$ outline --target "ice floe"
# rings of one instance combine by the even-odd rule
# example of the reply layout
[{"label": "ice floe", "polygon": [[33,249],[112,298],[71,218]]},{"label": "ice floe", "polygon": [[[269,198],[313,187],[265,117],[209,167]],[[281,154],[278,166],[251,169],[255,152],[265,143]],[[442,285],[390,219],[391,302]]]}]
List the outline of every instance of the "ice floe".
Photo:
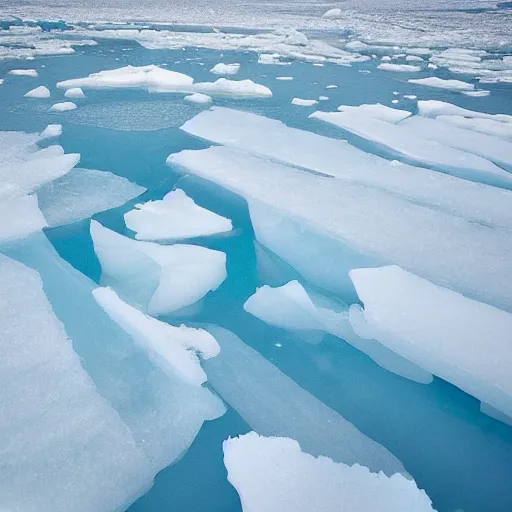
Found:
[{"label": "ice floe", "polygon": [[318,101],[313,99],[312,99],[293,98],[291,102],[294,105],[301,106],[305,106],[307,107],[312,106],[318,103]]},{"label": "ice floe", "polygon": [[357,314],[352,322],[357,333],[359,322],[363,322],[363,336],[370,335],[392,350],[438,376],[450,382],[512,419],[512,379],[510,375],[512,360],[510,348],[512,341],[512,314],[483,303],[472,300],[460,294],[432,283],[396,266],[387,266],[379,268],[352,270],[350,274],[359,297],[364,305],[364,311],[355,305],[354,313],[362,313],[362,318]]},{"label": "ice floe", "polygon": [[75,87],[77,88],[70,88],[65,91],[64,96],[68,98],[76,98],[78,99],[85,98],[85,95],[83,91],[80,87]]},{"label": "ice floe", "polygon": [[342,10],[339,8],[332,8],[325,12],[324,13],[322,16],[324,18],[340,18],[342,14]]},{"label": "ice floe", "polygon": [[218,63],[211,69],[210,70],[211,73],[219,75],[233,75],[237,74],[240,68],[240,64],[238,63],[226,64],[222,63]]},{"label": "ice floe", "polygon": [[53,105],[52,106],[50,110],[58,112],[68,111],[73,110],[77,108],[76,104],[72,102],[61,102]]},{"label": "ice floe", "polygon": [[165,315],[189,306],[200,300],[211,291],[217,289],[226,278],[226,257],[225,253],[198,246],[178,244],[169,246],[163,246],[150,242],[132,240],[104,227],[96,221],[91,221],[91,234],[96,254],[102,266],[102,283],[113,288],[124,300],[139,307],[153,316]]},{"label": "ice floe", "polygon": [[13,69],[8,72],[9,75],[19,76],[36,77],[38,76],[38,72],[34,69]]},{"label": "ice floe", "polygon": [[186,382],[198,386],[206,382],[207,378],[201,366],[199,356],[206,359],[215,356],[219,353],[220,348],[214,337],[209,333],[201,329],[190,328],[183,325],[176,327],[160,321],[145,314],[121,300],[117,294],[110,288],[97,288],[92,292],[96,301],[117,324],[130,335],[142,349],[148,352],[150,360],[165,373],[173,376],[177,375]]},{"label": "ice floe", "polygon": [[436,100],[420,100],[418,103],[418,108],[419,114],[428,117],[434,117],[451,115],[452,116],[460,116],[470,118],[494,120],[505,123],[512,123],[512,115],[504,114],[491,114],[463,108],[447,102]]},{"label": "ice floe", "polygon": [[348,465],[359,464],[366,466],[373,472],[383,471],[387,476],[406,472],[401,462],[384,447],[362,433],[351,423],[305,390],[256,351],[247,345],[233,333],[215,325],[210,325],[205,328],[214,336],[220,346],[220,353],[216,357],[203,361],[202,365],[206,372],[209,384],[247,423],[252,429],[265,436],[284,436],[296,439],[304,450],[316,456],[323,455]]},{"label": "ice floe", "polygon": [[435,118],[441,122],[454,126],[474,131],[478,133],[486,134],[504,139],[512,142],[512,123],[501,122],[496,120],[477,117],[475,118],[452,115],[441,115]]},{"label": "ice floe", "polygon": [[29,91],[24,95],[25,97],[34,98],[45,99],[50,97],[50,91],[47,87],[43,86],[40,86],[36,88]]},{"label": "ice floe", "polygon": [[238,97],[272,97],[272,92],[268,87],[256,83],[249,79],[235,81],[224,78],[220,78],[214,82],[210,82],[194,83],[193,90],[203,93],[210,94],[214,94]]},{"label": "ice floe", "polygon": [[134,209],[124,214],[124,219],[127,227],[136,233],[135,238],[139,240],[177,240],[212,235],[231,231],[232,225],[230,220],[197,205],[192,198],[188,197],[184,191],[179,188],[167,194],[162,200],[150,201],[146,203],[136,205]]},{"label": "ice floe", "polygon": [[47,223],[38,205],[38,201],[36,195],[28,195],[14,198],[0,199],[0,217],[2,221],[0,228],[0,241],[23,238],[35,232],[47,227]]},{"label": "ice floe", "polygon": [[294,80],[294,77],[288,76],[280,76],[275,78],[277,79],[275,80],[286,81],[290,81]]},{"label": "ice floe", "polygon": [[195,93],[188,95],[183,98],[186,101],[191,103],[202,104],[207,104],[212,102],[212,98],[209,96],[205,94],[199,93]]},{"label": "ice floe", "polygon": [[281,61],[280,58],[281,56],[278,54],[260,54],[258,58],[258,62],[259,64],[270,65],[290,65],[291,63],[292,62]]},{"label": "ice floe", "polygon": [[49,124],[43,131],[40,135],[41,140],[50,138],[59,137],[62,133],[62,125],[60,124]]},{"label": "ice floe", "polygon": [[243,512],[280,512],[284,510],[298,512],[309,512],[313,510],[321,512],[338,512],[342,510],[354,512],[364,512],[377,509],[383,512],[396,512],[403,509],[418,512],[434,512],[431,501],[425,492],[419,489],[414,481],[408,479],[402,475],[387,476],[381,473],[377,474],[370,472],[366,467],[356,464],[352,466],[336,462],[326,457],[315,457],[301,450],[301,446],[296,440],[283,437],[264,437],[253,431],[236,438],[230,438],[223,442],[224,462],[228,473],[227,477],[240,496]]},{"label": "ice floe", "polygon": [[403,72],[408,73],[421,71],[421,67],[419,66],[403,64],[382,63],[377,66],[377,69],[394,72]]},{"label": "ice floe", "polygon": [[391,108],[378,103],[376,104],[364,104],[357,106],[340,105],[336,110],[343,112],[351,112],[355,114],[367,115],[391,123],[396,123],[412,115],[409,111]]},{"label": "ice floe", "polygon": [[438,77],[425,77],[427,78],[413,79],[409,79],[408,82],[419,85],[429,86],[429,87],[445,89],[457,91],[473,91],[475,87],[474,84],[469,83],[458,80],[450,79],[442,79]]}]

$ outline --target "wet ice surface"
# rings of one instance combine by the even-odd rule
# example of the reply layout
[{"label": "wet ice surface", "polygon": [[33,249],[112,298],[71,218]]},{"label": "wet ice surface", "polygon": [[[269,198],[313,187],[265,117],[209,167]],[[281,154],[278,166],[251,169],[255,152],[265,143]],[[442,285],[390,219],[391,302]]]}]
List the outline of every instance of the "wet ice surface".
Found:
[{"label": "wet ice surface", "polygon": [[[512,508],[509,350],[512,301],[509,267],[512,228],[510,179],[511,109],[509,16],[486,2],[465,2],[464,11],[448,11],[442,3],[420,14],[416,4],[379,6],[347,1],[341,10],[322,17],[329,7],[304,4],[245,5],[255,16],[232,6],[227,20],[223,4],[179,3],[151,10],[124,4],[95,5],[95,24],[8,22],[0,32],[0,110],[0,250],[2,301],[7,305],[2,342],[14,360],[37,365],[40,358],[64,350],[78,362],[59,373],[49,358],[43,380],[41,371],[14,380],[0,372],[7,389],[16,389],[17,416],[1,416],[0,438],[16,468],[0,491],[0,505],[14,511],[59,509],[95,510],[182,511],[298,510],[296,504],[320,511],[327,494],[309,494],[304,475],[353,490],[351,507],[368,498],[405,502],[407,496],[440,512],[502,512]],[[66,415],[66,379],[81,374],[83,413],[102,415],[78,465],[68,455],[86,434]],[[89,19],[90,5],[9,4],[8,13],[55,13],[66,19]],[[395,263],[422,286],[390,285],[374,275]],[[23,444],[32,430],[44,440],[57,422],[69,428],[67,438],[44,447]],[[44,318],[51,350],[36,354],[21,342],[37,329]],[[465,96],[462,92],[409,81],[434,77],[472,92],[491,92],[488,96]],[[38,401],[31,379],[56,391],[41,397],[61,405],[45,416],[47,401]],[[307,117],[316,110],[344,120],[344,128]],[[253,430],[253,447],[222,442]],[[108,23],[130,13],[130,19],[159,21],[122,26]],[[45,417],[45,422],[19,429],[17,417]],[[236,450],[257,451],[250,467]],[[12,412],[12,394],[4,392],[0,406]],[[287,483],[275,490],[264,482],[269,476]],[[205,27],[164,24],[170,20],[209,24]],[[52,112],[52,105],[70,102],[78,108]],[[281,437],[267,451],[263,435]],[[63,474],[71,484],[63,490],[55,479]],[[275,476],[275,461],[292,466]],[[45,469],[38,480],[30,480],[35,466]],[[328,503],[349,504],[337,492]],[[15,428],[19,444],[7,445]],[[101,80],[82,79],[103,71]],[[8,74],[12,69],[36,70],[18,74]]]}]

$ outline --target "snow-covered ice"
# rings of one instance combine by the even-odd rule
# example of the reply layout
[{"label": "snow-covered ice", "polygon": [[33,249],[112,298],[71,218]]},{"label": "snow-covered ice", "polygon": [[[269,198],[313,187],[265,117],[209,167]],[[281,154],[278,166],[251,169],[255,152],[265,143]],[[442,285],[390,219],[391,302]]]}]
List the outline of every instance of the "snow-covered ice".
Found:
[{"label": "snow-covered ice", "polygon": [[280,60],[281,55],[277,54],[260,54],[258,58],[258,62],[259,64],[270,65],[289,65],[292,63],[290,62],[284,62]]},{"label": "snow-covered ice", "polygon": [[343,112],[350,112],[357,114],[366,115],[392,123],[396,123],[412,115],[409,111],[391,108],[378,103],[376,104],[364,104],[357,106],[340,105],[336,110]]},{"label": "snow-covered ice", "polygon": [[313,99],[305,99],[294,97],[291,102],[293,105],[309,107],[314,105],[318,103],[318,101]]},{"label": "snow-covered ice", "polygon": [[364,322],[363,335],[370,335],[392,350],[438,376],[450,382],[512,419],[512,381],[510,374],[512,359],[510,348],[512,341],[512,314],[483,303],[473,300],[453,291],[434,284],[396,266],[387,266],[379,268],[351,270],[350,274],[359,297],[365,306],[361,317],[352,322],[357,333],[360,320]]},{"label": "snow-covered ice", "polygon": [[290,81],[294,80],[294,77],[288,76],[278,76],[280,77],[276,77],[276,80],[286,81]]},{"label": "snow-covered ice", "polygon": [[266,86],[256,83],[249,79],[235,81],[224,78],[220,78],[214,82],[209,82],[195,83],[192,90],[207,94],[214,94],[246,98],[256,98],[260,97],[264,98],[272,96],[272,91]]},{"label": "snow-covered ice", "polygon": [[447,115],[460,116],[469,118],[493,120],[505,123],[512,123],[512,115],[502,114],[490,114],[466,109],[450,103],[438,100],[420,100],[418,103],[418,108],[419,114],[428,117],[435,117]]},{"label": "snow-covered ice", "polygon": [[0,227],[0,241],[23,238],[35,232],[47,227],[47,223],[38,205],[38,201],[36,195],[28,195],[14,198],[0,199],[0,219],[2,219]]},{"label": "snow-covered ice", "polygon": [[134,209],[124,214],[124,219],[127,227],[136,233],[135,238],[139,240],[177,240],[212,235],[231,231],[232,225],[230,220],[197,205],[192,198],[188,197],[183,190],[177,189],[169,193],[161,200],[156,200],[136,205]]},{"label": "snow-covered ice", "polygon": [[85,98],[85,95],[83,91],[80,87],[76,87],[74,88],[70,88],[65,91],[64,96],[68,98],[73,98],[80,99]]},{"label": "snow-covered ice", "polygon": [[102,268],[102,284],[110,286],[126,301],[139,307],[153,316],[165,315],[189,306],[200,300],[211,291],[217,289],[226,278],[226,257],[225,253],[198,246],[180,244],[165,246],[150,242],[132,240],[104,227],[96,221],[91,221],[91,233],[95,251]]},{"label": "snow-covered ice", "polygon": [[301,446],[296,440],[283,437],[264,437],[253,431],[235,438],[230,438],[223,442],[224,461],[228,474],[228,479],[240,496],[243,512],[280,512],[284,511],[305,512],[338,512],[342,511],[361,512],[376,510],[383,512],[396,512],[400,510],[419,512],[434,512],[431,501],[425,492],[417,487],[416,483],[399,474],[388,477],[382,473],[376,474],[369,471],[366,467],[356,464],[352,466],[336,462],[326,457],[315,457],[301,450]]},{"label": "snow-covered ice", "polygon": [[512,143],[512,123],[502,122],[492,119],[476,117],[466,117],[455,115],[439,115],[436,119],[444,123],[480,133],[489,135],[511,141]]},{"label": "snow-covered ice", "polygon": [[40,135],[41,140],[49,138],[59,137],[62,133],[62,125],[60,124],[49,124],[43,131]]},{"label": "snow-covered ice", "polygon": [[333,84],[329,84],[331,85],[327,85],[326,88],[327,89],[334,89],[338,88],[338,86]]},{"label": "snow-covered ice", "polygon": [[222,63],[218,63],[211,69],[210,70],[211,73],[219,75],[233,75],[237,74],[240,68],[240,64],[238,63],[226,64]]},{"label": "snow-covered ice", "polygon": [[29,91],[24,95],[25,97],[34,98],[45,99],[50,97],[50,91],[47,87],[43,86],[40,86],[36,88]]},{"label": "snow-covered ice", "polygon": [[38,72],[34,69],[13,69],[8,72],[9,75],[19,76],[36,77],[38,76]]},{"label": "snow-covered ice", "polygon": [[339,8],[332,8],[325,12],[324,13],[322,16],[324,18],[340,18],[342,14],[342,10]]},{"label": "snow-covered ice", "polygon": [[191,103],[202,104],[207,104],[212,102],[212,98],[209,96],[205,94],[199,93],[195,93],[188,95],[183,98],[186,101]]},{"label": "snow-covered ice", "polygon": [[457,91],[473,91],[475,87],[470,83],[452,79],[442,79],[438,77],[425,77],[427,78],[413,79],[409,79],[408,82],[410,83],[432,87]]},{"label": "snow-covered ice", "polygon": [[404,64],[400,64],[388,63],[385,62],[378,65],[377,69],[394,72],[400,72],[409,73],[422,71],[420,66]]},{"label": "snow-covered ice", "polygon": [[76,104],[72,102],[61,102],[53,105],[52,104],[51,110],[53,111],[60,112],[73,110],[77,108]]}]

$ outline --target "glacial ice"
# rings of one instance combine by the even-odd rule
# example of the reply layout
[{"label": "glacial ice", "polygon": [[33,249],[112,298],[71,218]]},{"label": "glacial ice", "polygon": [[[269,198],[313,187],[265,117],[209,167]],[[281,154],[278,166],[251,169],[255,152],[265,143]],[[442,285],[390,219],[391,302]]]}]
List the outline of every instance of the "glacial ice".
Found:
[{"label": "glacial ice", "polygon": [[139,240],[155,241],[160,240],[178,240],[212,235],[231,231],[232,225],[230,220],[197,205],[192,198],[188,197],[184,191],[179,188],[167,194],[162,200],[156,200],[136,205],[134,209],[124,214],[125,223],[128,228],[136,233],[135,238]]},{"label": "glacial ice", "polygon": [[13,69],[8,72],[9,75],[19,76],[36,77],[38,76],[38,72],[34,69]]},{"label": "glacial ice", "polygon": [[59,137],[62,133],[62,125],[60,124],[49,124],[43,131],[40,135],[40,139],[42,140],[50,138]]},{"label": "glacial ice", "polygon": [[396,123],[405,119],[413,114],[409,111],[392,108],[378,103],[376,104],[364,104],[357,106],[340,105],[337,110],[341,112],[351,112],[355,114],[367,115],[380,120],[392,123]]},{"label": "glacial ice", "polygon": [[[365,339],[358,336],[351,327],[349,320],[348,305],[330,300],[326,297],[309,294],[298,281],[291,281],[282,286],[274,288],[266,285],[258,289],[244,304],[244,309],[249,313],[267,323],[274,326],[295,331],[317,331],[329,333],[346,341],[367,355],[378,364],[389,371],[418,382],[425,383],[431,383],[432,375],[419,367],[402,358],[373,340]],[[319,305],[315,304],[315,297]]]},{"label": "glacial ice", "polygon": [[293,98],[291,102],[293,105],[309,107],[314,105],[318,103],[318,100],[308,99],[295,98],[297,97]]},{"label": "glacial ice", "polygon": [[217,289],[226,277],[226,257],[225,253],[198,246],[178,244],[169,246],[163,246],[150,242],[132,240],[104,227],[93,219],[90,228],[96,254],[102,267],[102,283],[111,287],[126,301],[155,316],[168,314],[188,306],[203,298],[209,292]]},{"label": "glacial ice", "polygon": [[96,301],[117,324],[130,335],[141,348],[148,352],[150,360],[165,373],[173,377],[177,376],[185,382],[197,386],[202,385],[207,379],[205,372],[201,367],[199,356],[206,359],[218,355],[220,348],[214,337],[206,331],[185,326],[176,327],[160,321],[145,314],[121,300],[111,288],[97,288],[92,292]]},{"label": "glacial ice", "polygon": [[215,94],[245,98],[272,97],[272,92],[268,87],[254,82],[248,79],[235,81],[224,78],[220,78],[214,82],[209,82],[195,83],[192,90],[207,94]]},{"label": "glacial ice", "polygon": [[2,219],[0,226],[0,241],[23,238],[34,232],[47,227],[47,223],[38,205],[38,201],[36,195],[27,195],[13,198],[0,199],[0,219]]},{"label": "glacial ice", "polygon": [[412,73],[422,71],[420,66],[404,64],[400,64],[388,63],[385,62],[378,65],[377,69],[386,71]]},{"label": "glacial ice", "polygon": [[340,18],[342,14],[342,10],[339,8],[333,8],[323,13],[322,17],[327,18]]},{"label": "glacial ice", "polygon": [[[356,295],[346,273],[349,269],[394,263],[438,284],[452,288],[468,296],[510,311],[512,302],[508,254],[512,253],[512,243],[508,231],[496,229],[422,204],[416,204],[391,192],[354,182],[317,176],[298,169],[266,161],[248,154],[221,147],[213,147],[202,151],[183,151],[168,158],[168,162],[187,172],[214,182],[248,200],[252,223],[258,240],[292,266],[313,284],[351,299]],[[481,187],[492,197],[501,198],[503,206],[493,212],[505,223],[510,221],[509,209],[510,191],[472,184],[467,188],[476,192],[476,204],[458,192],[452,196],[458,198],[461,210],[468,211],[481,201],[475,187]],[[438,200],[435,195],[423,191],[432,204]],[[449,204],[453,192],[439,199]],[[488,216],[487,203],[479,215]],[[296,146],[304,149],[296,139]],[[490,199],[489,208],[495,207]]]},{"label": "glacial ice", "polygon": [[212,98],[209,96],[205,94],[199,93],[193,93],[193,94],[185,96],[183,99],[188,102],[192,103],[201,104],[207,104],[212,102]]},{"label": "glacial ice", "polygon": [[317,111],[310,115],[310,118],[317,119],[332,124],[368,140],[413,163],[451,174],[457,177],[480,182],[491,185],[512,188],[512,175],[488,160],[474,154],[466,152],[435,140],[428,139],[419,134],[410,132],[405,126],[392,124],[375,118],[360,116],[355,112],[323,112]]},{"label": "glacial ice", "polygon": [[284,511],[303,512],[338,512],[342,511],[359,512],[379,511],[384,512],[412,511],[417,512],[434,512],[431,501],[425,492],[417,487],[416,483],[399,474],[388,477],[382,473],[377,474],[358,464],[351,466],[341,463],[335,463],[332,459],[325,457],[315,457],[301,450],[301,446],[296,440],[283,437],[264,437],[253,431],[235,438],[229,438],[223,443],[224,461],[228,474],[227,478],[237,491],[240,497],[243,512],[280,512]]},{"label": "glacial ice", "polygon": [[25,97],[34,98],[45,99],[50,97],[50,91],[47,87],[43,86],[40,86],[27,92],[24,96]]},{"label": "glacial ice", "polygon": [[305,390],[256,351],[247,345],[234,334],[226,329],[214,325],[210,325],[205,328],[214,336],[220,346],[220,353],[216,357],[203,361],[209,384],[248,424],[252,429],[265,436],[284,436],[296,439],[304,450],[315,456],[323,455],[348,465],[359,464],[366,466],[373,472],[381,471],[390,476],[396,473],[405,473],[405,469],[399,460],[380,444],[366,436],[344,418]]},{"label": "glacial ice", "polygon": [[210,70],[211,73],[219,75],[233,75],[237,74],[240,68],[240,64],[238,63],[226,64],[222,63],[218,63],[211,69]]},{"label": "glacial ice", "polygon": [[472,84],[458,80],[450,79],[442,79],[438,77],[425,77],[427,78],[415,79],[409,79],[408,82],[410,83],[432,87],[457,91],[470,91],[474,90],[474,84]]},{"label": "glacial ice", "polygon": [[436,119],[447,124],[474,131],[478,133],[486,134],[504,139],[512,142],[512,123],[503,122],[492,119],[480,118],[473,118],[454,115],[439,115]]},{"label": "glacial ice", "polygon": [[68,98],[76,98],[78,99],[85,98],[85,95],[83,91],[80,87],[75,87],[77,88],[70,88],[65,91],[64,96]]},{"label": "glacial ice", "polygon": [[[512,419],[512,378],[510,372],[512,358],[510,349],[512,341],[512,314],[466,297],[449,289],[438,286],[397,266],[387,266],[379,268],[351,270],[350,275],[359,297],[364,304],[363,317],[366,324],[363,330],[392,350],[438,376],[451,383]],[[354,326],[357,333],[357,322]]]},{"label": "glacial ice", "polygon": [[77,108],[76,104],[72,102],[61,102],[53,105],[52,104],[51,110],[54,111],[60,112],[73,110]]},{"label": "glacial ice", "polygon": [[40,208],[49,226],[54,227],[79,221],[90,217],[99,212],[120,206],[130,200],[143,193],[146,189],[110,172],[75,168],[62,177],[44,185],[38,189],[37,194]]},{"label": "glacial ice", "polygon": [[131,433],[116,411],[97,390],[91,379],[84,370],[62,324],[55,315],[43,291],[43,284],[37,272],[0,254],[0,320],[3,328],[0,340],[3,356],[0,362],[2,381],[0,393],[0,502],[8,510],[70,512],[107,512],[124,508],[150,487],[155,473],[141,447],[136,444]]},{"label": "glacial ice", "polygon": [[492,120],[505,123],[512,123],[512,115],[502,114],[492,114],[469,110],[447,102],[436,100],[420,100],[418,103],[418,111],[420,115],[428,117],[449,116],[461,116],[465,118],[483,119]]}]

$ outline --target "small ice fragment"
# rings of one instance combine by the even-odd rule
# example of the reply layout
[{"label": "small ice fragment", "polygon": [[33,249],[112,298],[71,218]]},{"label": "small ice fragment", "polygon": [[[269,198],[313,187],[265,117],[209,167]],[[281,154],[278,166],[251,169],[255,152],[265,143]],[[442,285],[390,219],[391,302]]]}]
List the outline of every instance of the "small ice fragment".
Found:
[{"label": "small ice fragment", "polygon": [[260,64],[269,65],[291,65],[291,62],[284,62],[280,60],[281,55],[279,54],[260,54],[258,59],[258,63]]},{"label": "small ice fragment", "polygon": [[411,100],[413,100],[417,99],[417,96],[415,95],[404,95],[404,98]]},{"label": "small ice fragment", "polygon": [[218,63],[211,69],[210,70],[211,73],[218,75],[234,75],[238,72],[240,68],[240,64],[238,63],[226,64],[222,63]]},{"label": "small ice fragment", "polygon": [[207,104],[212,102],[212,98],[209,96],[205,94],[199,93],[193,93],[193,94],[185,96],[183,99],[188,102],[192,103],[201,104]]},{"label": "small ice fragment", "polygon": [[290,81],[294,79],[294,77],[288,76],[278,76],[280,77],[276,77],[276,80],[286,81]]},{"label": "small ice fragment", "polygon": [[490,95],[490,91],[488,90],[476,90],[472,91],[462,91],[462,94],[472,97],[486,97]]},{"label": "small ice fragment", "polygon": [[281,348],[282,346],[282,344],[280,343],[276,343],[274,344],[277,348]]},{"label": "small ice fragment", "polygon": [[340,18],[342,14],[342,10],[339,8],[333,8],[323,13],[322,17],[327,18],[331,18],[333,19]]},{"label": "small ice fragment", "polygon": [[76,104],[72,102],[61,102],[53,105],[50,110],[60,112],[66,111],[73,110],[77,108]]},{"label": "small ice fragment", "polygon": [[60,124],[49,124],[43,131],[40,135],[41,140],[49,138],[59,137],[62,133],[62,125]]},{"label": "small ice fragment", "polygon": [[292,104],[300,106],[304,106],[309,107],[307,106],[312,106],[318,103],[318,101],[317,100],[309,99],[293,98],[291,102]]},{"label": "small ice fragment", "polygon": [[45,99],[50,97],[50,91],[47,87],[43,86],[40,86],[27,92],[24,96],[25,97],[34,98]]},{"label": "small ice fragment", "polygon": [[413,61],[420,62],[424,62],[424,59],[419,56],[415,55],[407,55],[406,57],[406,61]]},{"label": "small ice fragment", "polygon": [[382,62],[390,62],[392,60],[390,56],[382,56],[381,59]]},{"label": "small ice fragment", "polygon": [[220,78],[214,82],[206,82],[194,84],[192,89],[199,92],[211,94],[216,94],[243,98],[260,97],[266,98],[272,96],[272,92],[268,87],[254,82],[248,79],[244,80],[234,81],[224,78]]},{"label": "small ice fragment", "polygon": [[436,77],[425,77],[427,78],[415,79],[409,79],[408,82],[414,84],[427,86],[457,91],[474,91],[474,84],[472,84],[458,80],[450,79],[443,79]]},{"label": "small ice fragment", "polygon": [[326,89],[333,89],[338,88],[338,86],[333,84],[329,85],[328,86],[327,84]]},{"label": "small ice fragment", "polygon": [[81,98],[85,98],[85,95],[83,91],[80,87],[73,87],[75,88],[70,88],[66,90],[64,96],[68,98],[77,98],[77,99]]},{"label": "small ice fragment", "polygon": [[165,196],[162,200],[158,200],[136,205],[135,209],[124,214],[124,219],[127,227],[136,233],[136,240],[175,240],[207,236],[231,231],[233,225],[230,220],[199,206],[181,189],[176,189]]},{"label": "small ice fragment", "polygon": [[393,98],[392,103],[395,104],[399,103],[399,100],[398,99],[394,99]]},{"label": "small ice fragment", "polygon": [[313,66],[319,67],[323,67],[325,65],[322,63],[313,63]]},{"label": "small ice fragment", "polygon": [[393,93],[391,93],[395,96],[398,96],[400,93],[397,91],[393,91]]},{"label": "small ice fragment", "polygon": [[399,72],[417,72],[421,71],[421,67],[412,65],[401,64],[385,63],[378,64],[377,69],[386,71]]},{"label": "small ice fragment", "polygon": [[325,101],[329,100],[329,97],[327,96],[322,95],[318,97],[319,101]]},{"label": "small ice fragment", "polygon": [[8,74],[16,76],[38,77],[38,72],[34,69],[13,69],[8,72]]}]

